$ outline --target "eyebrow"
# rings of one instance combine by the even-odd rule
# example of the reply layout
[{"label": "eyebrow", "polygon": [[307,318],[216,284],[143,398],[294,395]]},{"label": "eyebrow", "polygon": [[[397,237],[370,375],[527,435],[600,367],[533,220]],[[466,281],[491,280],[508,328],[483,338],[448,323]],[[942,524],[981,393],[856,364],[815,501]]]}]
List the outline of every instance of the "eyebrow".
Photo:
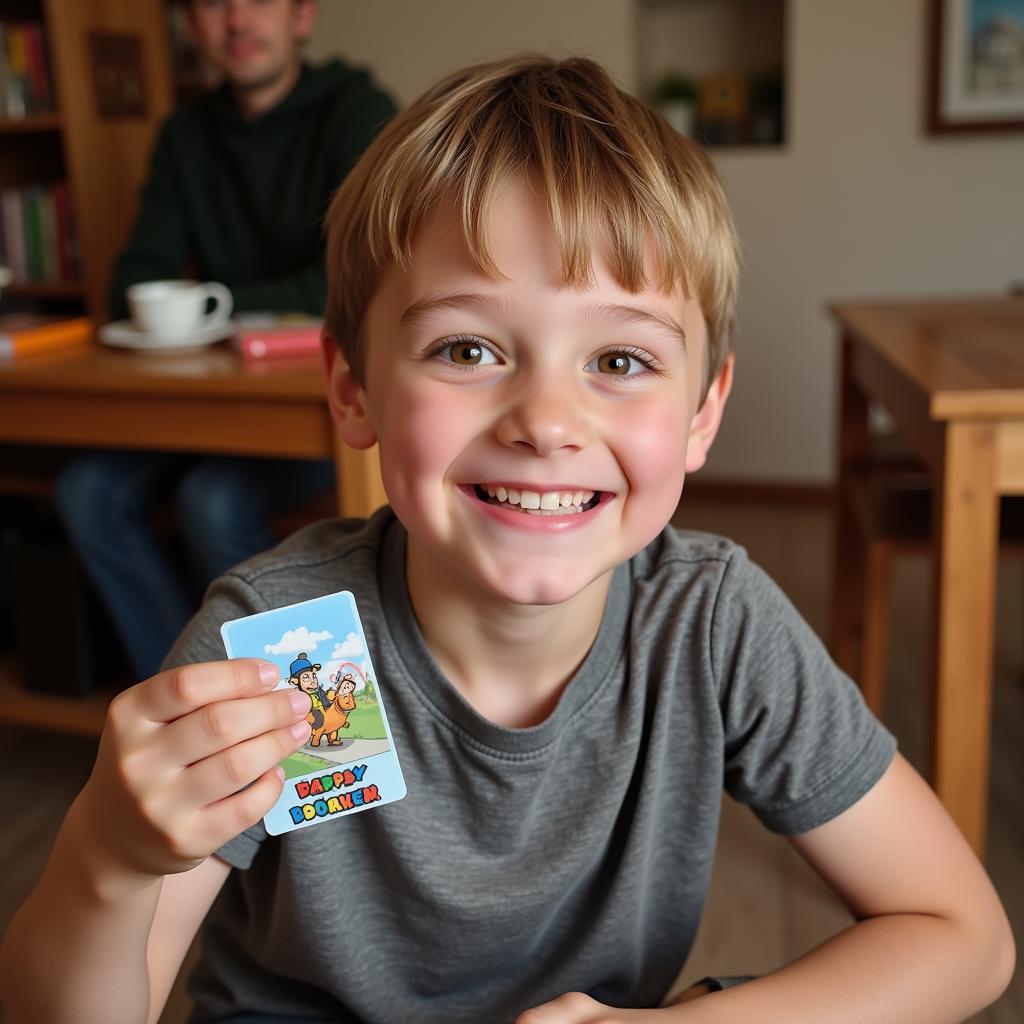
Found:
[{"label": "eyebrow", "polygon": [[[477,293],[456,293],[428,297],[412,304],[403,312],[399,322],[401,327],[407,327],[429,318],[432,314],[445,309],[467,309],[483,312],[499,312],[507,315],[512,313],[513,305],[510,300],[495,296]],[[612,303],[600,303],[588,307],[585,312],[587,320],[610,319],[624,325],[637,324],[651,326],[674,335],[686,350],[687,342],[685,330],[675,319],[666,313],[642,307]]]},{"label": "eyebrow", "polygon": [[512,302],[499,297],[476,293],[457,293],[446,295],[432,296],[416,302],[409,306],[402,315],[399,322],[403,328],[424,320],[434,313],[446,309],[467,309],[483,312],[497,312],[508,314],[512,312]]},{"label": "eyebrow", "polygon": [[656,327],[677,337],[685,350],[687,346],[687,337],[684,329],[675,319],[666,313],[642,307],[620,304],[601,303],[590,307],[587,312],[589,318],[602,318],[611,319],[625,325],[636,324]]}]

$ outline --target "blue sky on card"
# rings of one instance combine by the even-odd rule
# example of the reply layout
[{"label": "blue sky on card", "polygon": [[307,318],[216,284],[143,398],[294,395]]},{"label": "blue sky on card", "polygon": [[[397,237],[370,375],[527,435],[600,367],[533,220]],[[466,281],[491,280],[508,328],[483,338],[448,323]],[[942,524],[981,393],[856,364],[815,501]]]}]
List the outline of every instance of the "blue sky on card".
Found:
[{"label": "blue sky on card", "polygon": [[322,665],[321,684],[327,684],[326,674],[337,667],[337,663],[349,661],[359,665],[365,672],[369,670],[365,644],[358,627],[351,599],[347,594],[337,594],[251,616],[231,625],[228,632],[232,657],[257,657],[273,662],[278,666],[282,680],[287,678],[291,662],[304,652],[312,663]]}]

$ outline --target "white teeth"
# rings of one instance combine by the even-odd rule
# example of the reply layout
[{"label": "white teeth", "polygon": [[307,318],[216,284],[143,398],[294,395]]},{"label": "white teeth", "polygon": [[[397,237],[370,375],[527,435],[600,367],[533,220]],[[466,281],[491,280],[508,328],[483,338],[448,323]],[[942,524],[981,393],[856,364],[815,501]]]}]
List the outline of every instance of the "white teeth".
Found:
[{"label": "white teeth", "polygon": [[583,511],[582,506],[592,500],[595,495],[595,491],[562,491],[540,492],[503,486],[480,485],[480,489],[491,498],[503,503],[518,505],[524,510],[543,515],[576,513]]}]

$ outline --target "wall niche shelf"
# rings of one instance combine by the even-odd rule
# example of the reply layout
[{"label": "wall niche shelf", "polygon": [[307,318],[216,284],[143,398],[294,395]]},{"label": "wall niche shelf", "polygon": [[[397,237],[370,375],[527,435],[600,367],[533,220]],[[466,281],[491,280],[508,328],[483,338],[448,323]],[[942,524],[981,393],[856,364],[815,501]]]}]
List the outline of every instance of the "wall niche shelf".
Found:
[{"label": "wall niche shelf", "polygon": [[762,149],[782,146],[786,140],[786,51],[787,0],[635,0],[638,83],[642,95],[665,115],[676,129],[714,148],[747,148]]}]

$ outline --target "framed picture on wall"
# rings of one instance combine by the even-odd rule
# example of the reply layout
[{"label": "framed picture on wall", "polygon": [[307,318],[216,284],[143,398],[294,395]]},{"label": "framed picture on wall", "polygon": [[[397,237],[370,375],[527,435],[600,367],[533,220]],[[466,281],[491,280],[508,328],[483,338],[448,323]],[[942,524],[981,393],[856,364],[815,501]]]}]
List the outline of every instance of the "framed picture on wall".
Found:
[{"label": "framed picture on wall", "polygon": [[1024,131],[1024,0],[930,0],[927,129],[933,134]]}]

